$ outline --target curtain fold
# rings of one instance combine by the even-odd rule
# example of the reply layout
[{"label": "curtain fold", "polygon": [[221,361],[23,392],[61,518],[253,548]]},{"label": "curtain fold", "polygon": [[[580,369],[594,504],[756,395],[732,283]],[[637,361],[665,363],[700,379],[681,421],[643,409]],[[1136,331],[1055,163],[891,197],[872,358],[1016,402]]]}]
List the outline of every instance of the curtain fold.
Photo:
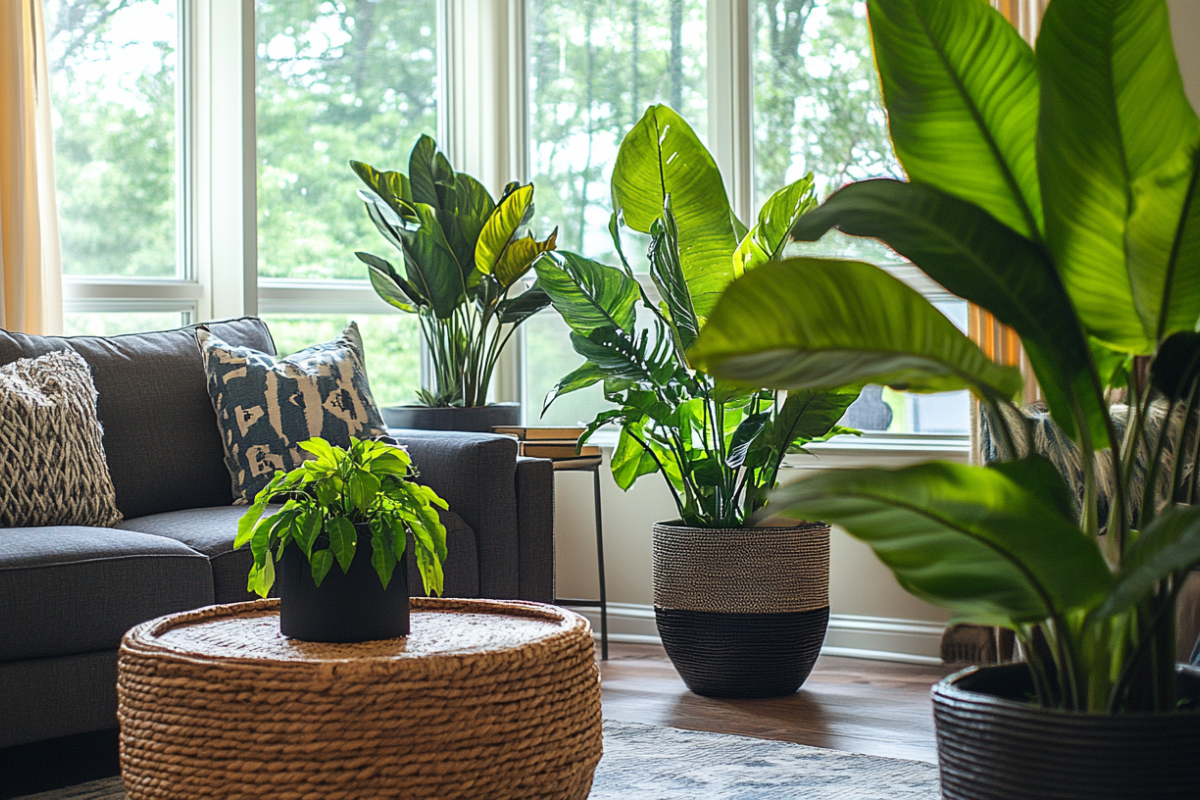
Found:
[{"label": "curtain fold", "polygon": [[49,82],[45,55],[46,41],[42,0],[1,0],[0,5],[0,328],[38,334],[61,334],[63,321],[61,266],[57,212]]}]

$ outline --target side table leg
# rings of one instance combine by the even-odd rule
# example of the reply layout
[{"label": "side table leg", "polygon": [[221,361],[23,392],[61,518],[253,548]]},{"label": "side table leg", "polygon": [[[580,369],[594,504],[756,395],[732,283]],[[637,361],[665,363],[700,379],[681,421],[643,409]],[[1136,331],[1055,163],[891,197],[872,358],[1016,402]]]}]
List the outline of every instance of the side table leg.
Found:
[{"label": "side table leg", "polygon": [[595,522],[597,545],[597,553],[599,584],[599,598],[601,621],[601,650],[602,660],[608,660],[607,602],[602,521],[600,470],[598,466],[593,472],[594,478]]}]

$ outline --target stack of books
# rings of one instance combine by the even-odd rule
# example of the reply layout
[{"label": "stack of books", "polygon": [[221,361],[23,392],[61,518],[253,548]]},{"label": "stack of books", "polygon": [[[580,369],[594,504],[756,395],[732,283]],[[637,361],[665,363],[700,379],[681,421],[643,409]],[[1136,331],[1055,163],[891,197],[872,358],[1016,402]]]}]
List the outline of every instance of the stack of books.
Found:
[{"label": "stack of books", "polygon": [[581,428],[546,428],[503,426],[496,426],[491,430],[495,433],[514,437],[518,440],[520,456],[551,459],[555,461],[594,459],[601,455],[600,447],[585,444],[577,454],[576,443],[585,430]]}]

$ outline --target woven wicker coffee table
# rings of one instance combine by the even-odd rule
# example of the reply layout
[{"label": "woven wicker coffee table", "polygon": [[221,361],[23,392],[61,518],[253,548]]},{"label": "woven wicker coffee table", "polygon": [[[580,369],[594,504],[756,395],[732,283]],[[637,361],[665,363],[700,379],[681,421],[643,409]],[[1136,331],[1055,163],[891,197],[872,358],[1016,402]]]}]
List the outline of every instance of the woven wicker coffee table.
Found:
[{"label": "woven wicker coffee table", "polygon": [[600,690],[590,627],[583,617],[553,606],[518,602],[413,599],[410,637],[351,645],[298,642],[279,635],[278,600],[211,607],[158,619],[131,629],[121,645],[118,685],[122,775],[128,800],[148,798],[271,798],[275,800],[346,800],[358,798],[587,798],[602,748]]}]

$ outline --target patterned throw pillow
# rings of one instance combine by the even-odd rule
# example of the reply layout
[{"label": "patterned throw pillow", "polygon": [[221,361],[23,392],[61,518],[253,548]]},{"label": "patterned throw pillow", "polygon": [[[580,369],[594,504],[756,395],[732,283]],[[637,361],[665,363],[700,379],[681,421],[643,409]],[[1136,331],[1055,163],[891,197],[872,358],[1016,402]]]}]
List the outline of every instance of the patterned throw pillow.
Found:
[{"label": "patterned throw pillow", "polygon": [[96,411],[97,394],[88,365],[78,353],[66,349],[31,359],[19,359],[0,368],[0,527],[67,525],[112,526],[121,520],[102,442],[103,433]]},{"label": "patterned throw pillow", "polygon": [[370,392],[364,364],[362,341],[356,324],[351,322],[336,340],[313,346],[283,359],[251,348],[229,345],[201,325],[196,332],[208,379],[208,386],[225,447],[225,460],[232,477],[235,504],[249,503],[278,470],[291,471],[308,457],[297,444],[319,435],[335,446],[348,447],[352,438],[370,438],[386,435],[386,428]]}]

